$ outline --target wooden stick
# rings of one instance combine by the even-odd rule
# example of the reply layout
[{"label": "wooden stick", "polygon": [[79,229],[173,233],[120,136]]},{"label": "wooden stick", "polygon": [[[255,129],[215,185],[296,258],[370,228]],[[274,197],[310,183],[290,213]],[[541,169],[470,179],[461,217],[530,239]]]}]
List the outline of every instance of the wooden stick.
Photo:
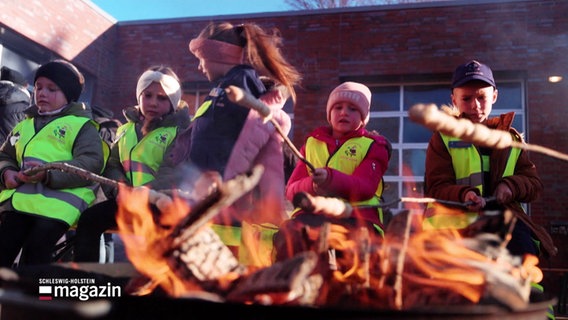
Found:
[{"label": "wooden stick", "polygon": [[[466,207],[472,204],[472,202],[461,202],[437,199],[433,198],[422,198],[402,197],[392,201],[376,205],[367,205],[353,206],[339,198],[318,196],[313,196],[304,192],[299,192],[294,197],[293,202],[294,206],[310,212],[321,212],[329,216],[332,216],[338,218],[350,218],[354,209],[377,208],[388,208],[400,202],[407,203],[419,203],[424,204],[433,203],[437,203],[450,206]],[[486,202],[491,202],[496,200],[495,196],[485,198]]]},{"label": "wooden stick", "polygon": [[[98,175],[92,172],[82,168],[68,164],[68,163],[59,162],[57,163],[47,163],[25,170],[23,173],[27,175],[33,175],[41,171],[52,170],[58,170],[76,175],[86,180],[110,186],[116,188],[120,185],[125,185],[124,183]],[[157,204],[158,200],[167,198],[173,196],[175,194],[186,199],[192,198],[187,192],[178,189],[174,190],[154,190],[150,189],[149,201],[153,204]]]},{"label": "wooden stick", "polygon": [[118,187],[121,183],[111,179],[101,176],[89,171],[82,168],[71,165],[66,163],[61,162],[59,163],[47,163],[25,170],[23,173],[27,175],[33,175],[41,171],[52,170],[59,170],[65,172],[74,174],[79,176],[89,181],[96,182],[114,187]]},{"label": "wooden stick", "polygon": [[304,157],[301,154],[284,132],[278,122],[272,117],[272,113],[269,107],[260,100],[256,98],[249,93],[236,86],[230,86],[225,89],[228,97],[232,102],[257,111],[264,119],[271,122],[280,136],[281,136],[297,158],[306,164],[306,165],[312,172],[315,171],[315,167]]},{"label": "wooden stick", "polygon": [[423,125],[433,131],[439,131],[443,133],[477,145],[492,148],[501,149],[512,147],[540,153],[566,161],[568,161],[568,155],[555,150],[514,140],[509,132],[501,130],[491,129],[482,124],[474,123],[466,119],[459,119],[439,110],[435,104],[415,104],[409,111],[409,116],[412,121]]}]

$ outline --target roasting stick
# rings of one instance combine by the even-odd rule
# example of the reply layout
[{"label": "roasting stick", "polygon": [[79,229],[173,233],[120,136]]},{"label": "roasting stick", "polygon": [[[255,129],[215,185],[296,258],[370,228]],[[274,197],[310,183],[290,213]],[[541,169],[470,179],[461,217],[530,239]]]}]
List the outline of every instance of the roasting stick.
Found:
[{"label": "roasting stick", "polygon": [[266,121],[270,121],[276,130],[298,159],[305,163],[306,165],[312,172],[315,171],[315,167],[304,157],[301,154],[284,132],[278,122],[272,117],[272,113],[269,107],[261,101],[253,96],[249,93],[236,86],[229,86],[225,90],[229,99],[233,102],[240,105],[257,111]]},{"label": "roasting stick", "polygon": [[[432,198],[421,198],[403,197],[383,204],[375,205],[371,205],[353,206],[346,202],[338,198],[314,196],[304,192],[300,192],[294,196],[293,203],[295,207],[299,207],[305,210],[316,212],[321,212],[329,216],[340,218],[347,218],[351,217],[353,210],[369,208],[385,208],[390,207],[400,202],[411,203],[419,203],[424,204],[433,203],[437,203],[445,205],[461,207],[466,207],[472,204],[472,202],[461,202],[444,200]],[[496,197],[485,198],[486,202],[496,201]]]},{"label": "roasting stick", "polygon": [[[106,185],[117,188],[121,185],[126,185],[121,182],[116,181],[94,173],[79,167],[71,165],[67,163],[47,163],[28,169],[22,172],[27,175],[33,175],[41,171],[52,170],[58,170],[76,175],[86,180]],[[161,209],[162,206],[171,201],[170,194],[173,192],[169,190],[163,190],[157,191],[149,188],[149,200],[152,204],[156,204]],[[177,190],[180,196],[184,196],[185,193],[180,190]]]},{"label": "roasting stick", "polygon": [[566,161],[568,161],[568,155],[542,146],[529,144],[513,140],[512,136],[509,132],[501,130],[491,129],[481,124],[474,123],[466,119],[458,119],[444,112],[439,110],[435,104],[415,104],[409,111],[409,116],[412,121],[423,125],[433,131],[439,131],[445,134],[482,146],[492,148],[501,149],[512,147],[540,153]]}]

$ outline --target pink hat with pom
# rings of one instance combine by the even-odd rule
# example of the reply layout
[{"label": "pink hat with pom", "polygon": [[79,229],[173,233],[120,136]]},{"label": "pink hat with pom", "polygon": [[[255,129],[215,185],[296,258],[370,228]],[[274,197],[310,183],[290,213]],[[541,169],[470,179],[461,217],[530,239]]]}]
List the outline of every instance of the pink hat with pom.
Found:
[{"label": "pink hat with pom", "polygon": [[333,105],[339,102],[348,102],[356,106],[361,114],[362,120],[365,125],[367,124],[369,120],[371,97],[372,95],[370,89],[366,86],[360,83],[354,82],[345,82],[336,87],[330,94],[328,100],[326,110],[328,123],[330,120],[330,112]]}]

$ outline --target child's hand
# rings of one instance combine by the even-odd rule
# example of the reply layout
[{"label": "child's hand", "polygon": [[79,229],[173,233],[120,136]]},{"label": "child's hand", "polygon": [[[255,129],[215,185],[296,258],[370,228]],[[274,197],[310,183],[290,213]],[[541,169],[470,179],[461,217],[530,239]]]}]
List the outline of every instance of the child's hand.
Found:
[{"label": "child's hand", "polygon": [[324,168],[316,168],[312,175],[312,179],[315,185],[320,185],[327,181],[328,175],[328,171]]},{"label": "child's hand", "polygon": [[478,211],[485,207],[486,203],[485,199],[474,192],[473,191],[469,191],[465,194],[464,201],[464,202],[468,203],[467,208],[469,210],[474,211]]},{"label": "child's hand", "polygon": [[21,185],[23,183],[22,182],[18,180],[17,175],[18,177],[18,172],[13,170],[7,169],[8,170],[4,171],[3,176],[4,183],[7,189],[14,189]]},{"label": "child's hand", "polygon": [[512,191],[511,190],[506,183],[499,183],[496,188],[494,195],[496,199],[499,204],[505,204],[510,203],[513,199]]},{"label": "child's hand", "polygon": [[30,175],[25,173],[26,170],[29,169],[39,166],[43,165],[42,164],[41,162],[33,161],[29,161],[27,162],[26,162],[22,171],[18,172],[17,177],[18,180],[22,182],[27,183],[35,183],[42,182],[45,180],[46,176],[46,172],[45,170],[41,170],[34,174]]}]

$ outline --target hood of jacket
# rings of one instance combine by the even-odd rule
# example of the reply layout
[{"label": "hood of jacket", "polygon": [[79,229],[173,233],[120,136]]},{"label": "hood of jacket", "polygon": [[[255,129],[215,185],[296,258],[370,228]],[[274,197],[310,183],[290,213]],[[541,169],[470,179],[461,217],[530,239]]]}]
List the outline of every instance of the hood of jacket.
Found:
[{"label": "hood of jacket", "polygon": [[31,96],[27,89],[20,85],[15,84],[10,81],[1,80],[0,83],[0,106],[8,105],[16,103],[24,103],[29,104],[31,100]]}]

